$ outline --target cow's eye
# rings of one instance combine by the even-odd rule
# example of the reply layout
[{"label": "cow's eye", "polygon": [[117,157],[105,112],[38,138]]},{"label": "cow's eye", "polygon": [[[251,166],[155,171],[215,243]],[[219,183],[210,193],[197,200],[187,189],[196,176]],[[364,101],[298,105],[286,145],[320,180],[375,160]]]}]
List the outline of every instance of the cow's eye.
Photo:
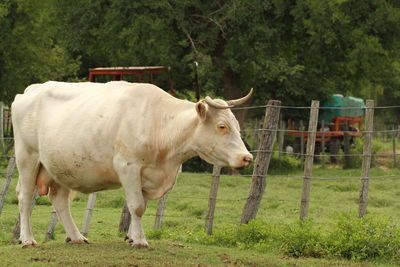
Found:
[{"label": "cow's eye", "polygon": [[219,129],[224,129],[227,127],[223,124],[219,124],[221,125],[218,125]]}]

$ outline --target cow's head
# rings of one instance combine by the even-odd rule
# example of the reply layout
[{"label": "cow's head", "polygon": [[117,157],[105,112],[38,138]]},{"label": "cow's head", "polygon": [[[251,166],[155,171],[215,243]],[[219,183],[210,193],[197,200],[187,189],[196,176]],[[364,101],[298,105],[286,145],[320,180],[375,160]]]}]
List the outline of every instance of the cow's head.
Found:
[{"label": "cow's head", "polygon": [[201,158],[212,164],[223,166],[229,166],[233,168],[243,168],[249,166],[253,158],[245,146],[241,138],[239,123],[229,108],[245,103],[251,96],[253,90],[251,90],[248,95],[240,99],[227,101],[216,99],[212,99],[208,96],[204,99],[196,103],[196,110],[200,120],[199,126],[196,130],[196,136],[195,141],[196,151]]}]

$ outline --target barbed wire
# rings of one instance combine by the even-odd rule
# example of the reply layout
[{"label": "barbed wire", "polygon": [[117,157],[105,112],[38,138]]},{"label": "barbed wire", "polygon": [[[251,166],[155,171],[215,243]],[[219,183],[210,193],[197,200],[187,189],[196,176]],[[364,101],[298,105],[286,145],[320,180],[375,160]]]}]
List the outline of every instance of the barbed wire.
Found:
[{"label": "barbed wire", "polygon": [[[230,178],[228,179],[236,178],[240,178],[238,179],[245,178],[259,177],[276,178],[292,178],[303,179],[305,175],[285,175],[267,174],[263,175],[247,174],[233,175],[223,174],[218,175],[223,178]],[[311,179],[316,180],[348,180],[355,179],[357,180],[362,179],[361,176],[346,176],[332,177],[316,176],[312,176]],[[182,179],[184,178],[180,176],[187,176],[208,177],[210,178],[214,175],[211,173],[180,173],[177,178]],[[393,175],[369,176],[369,179],[388,179],[399,178],[400,180],[400,174],[398,175]],[[191,183],[191,185],[204,186],[208,185],[203,183],[195,184]],[[0,174],[0,176],[5,176],[4,174]]]},{"label": "barbed wire", "polygon": [[325,153],[327,154],[310,154],[298,152],[291,152],[275,150],[267,150],[258,149],[254,150],[250,150],[249,152],[252,153],[264,152],[265,153],[278,153],[291,155],[296,156],[314,156],[315,158],[322,157],[364,157],[362,156],[369,157],[391,157],[395,156],[400,155],[400,153],[374,153],[370,154],[356,153],[344,154],[346,153],[340,154],[330,154],[326,152]]},{"label": "barbed wire", "polygon": [[[38,216],[46,215],[51,216],[53,210],[51,205],[35,205],[35,207],[41,206],[40,207],[48,209],[46,210],[34,208],[32,215],[33,217]],[[348,199],[337,201],[317,199],[309,199],[310,203],[325,203],[338,204],[349,203],[354,204],[354,199]],[[297,203],[301,201],[300,199],[277,199],[269,197],[264,197],[262,201],[267,201],[267,203],[272,201],[284,203]],[[115,210],[119,213],[122,206],[120,207],[104,207],[100,206],[89,210],[95,213],[102,213],[104,208],[109,208]],[[204,219],[207,217],[192,215],[193,216],[183,215],[166,215],[165,213],[163,217],[188,218],[193,218]],[[168,197],[169,199],[174,198],[184,198],[188,199],[209,200],[209,198],[199,198],[201,197],[194,198],[190,196],[175,196],[171,194]],[[235,202],[244,201],[248,199],[248,197],[244,198],[232,199],[225,199],[217,198],[216,201],[231,201]],[[71,211],[74,213],[80,213],[84,212],[88,210],[88,208],[79,208],[71,206]],[[1,213],[11,215],[18,215],[18,210],[12,211],[3,210]],[[154,214],[148,212],[143,215],[147,216],[153,216],[151,217],[161,216],[155,212]],[[396,201],[390,200],[391,203],[400,203],[400,200]]]},{"label": "barbed wire", "polygon": [[[265,108],[270,107],[284,109],[310,109],[313,107],[309,106],[295,106],[275,105],[258,105],[256,106],[235,107],[231,109],[233,110],[254,109],[261,108]],[[327,107],[321,106],[317,108],[319,109],[323,109],[342,110],[365,110],[369,108],[367,107]],[[369,109],[395,109],[400,108],[400,105],[394,105],[392,106],[376,106]]]},{"label": "barbed wire", "polygon": [[400,130],[396,129],[378,130],[368,131],[364,130],[356,131],[347,130],[349,131],[342,130],[334,131],[336,130],[332,130],[320,131],[322,130],[314,131],[305,130],[293,129],[283,129],[253,128],[255,129],[249,128],[248,128],[240,130],[243,132],[261,132],[265,131],[274,132],[297,133],[308,133],[306,134],[313,133],[324,133],[326,138],[331,137],[328,135],[333,134],[341,133],[346,134],[344,133],[351,134],[360,134],[373,133],[371,134],[378,133],[400,133]]}]

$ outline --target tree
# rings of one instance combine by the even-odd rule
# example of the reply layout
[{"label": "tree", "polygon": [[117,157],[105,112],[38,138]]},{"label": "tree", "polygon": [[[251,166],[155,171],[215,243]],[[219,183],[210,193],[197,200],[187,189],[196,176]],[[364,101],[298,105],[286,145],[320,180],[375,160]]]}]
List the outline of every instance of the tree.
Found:
[{"label": "tree", "polygon": [[[192,91],[194,78],[194,61],[199,62],[199,74],[203,95],[222,96],[226,98],[237,98],[247,93],[251,86],[255,88],[254,104],[265,104],[266,99],[279,99],[286,105],[308,105],[312,99],[323,100],[334,92],[367,98],[374,98],[384,105],[399,98],[396,88],[400,85],[400,5],[398,1],[384,0],[334,0],[330,1],[308,0],[244,0],[214,1],[184,0],[180,1],[162,0],[158,1],[98,0],[46,0],[37,5],[37,1],[6,0],[0,7],[0,22],[5,25],[1,33],[5,41],[0,44],[1,77],[0,84],[3,88],[23,88],[26,84],[51,79],[68,79],[79,68],[79,77],[87,77],[88,68],[104,66],[157,65],[171,66],[175,85],[181,97],[194,98]],[[16,76],[11,75],[15,69],[21,70]],[[245,114],[238,114],[239,120],[243,120]],[[394,96],[387,100],[386,95]]]},{"label": "tree", "polygon": [[33,83],[42,82],[49,80],[62,80],[74,75],[79,66],[79,60],[71,59],[66,50],[59,46],[54,39],[52,25],[54,25],[50,7],[50,0],[38,1],[30,0],[26,1],[20,0],[5,0],[0,5],[0,36],[1,40],[0,45],[0,100],[10,103],[16,93],[22,92],[26,86]]}]

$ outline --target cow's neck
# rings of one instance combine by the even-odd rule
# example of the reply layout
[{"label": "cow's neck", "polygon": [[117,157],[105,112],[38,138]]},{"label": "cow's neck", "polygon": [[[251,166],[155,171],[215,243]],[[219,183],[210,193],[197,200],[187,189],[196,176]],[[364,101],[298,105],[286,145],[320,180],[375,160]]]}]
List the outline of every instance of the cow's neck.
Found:
[{"label": "cow's neck", "polygon": [[193,145],[193,136],[199,121],[194,105],[186,105],[178,110],[170,110],[168,114],[164,113],[162,120],[158,120],[161,124],[157,143],[162,145],[156,145],[157,149],[154,163],[151,167],[145,166],[142,171],[142,186],[143,193],[146,199],[157,199],[163,195],[172,188],[176,181],[178,171],[181,164],[188,159],[196,155]]},{"label": "cow's neck", "polygon": [[164,139],[163,143],[170,147],[165,148],[168,152],[168,158],[177,164],[181,164],[185,161],[197,155],[197,154],[193,148],[193,138],[195,130],[199,123],[199,119],[195,110],[194,103],[186,103],[185,108],[174,112],[168,116],[168,119],[164,118],[163,125],[163,139]]}]

